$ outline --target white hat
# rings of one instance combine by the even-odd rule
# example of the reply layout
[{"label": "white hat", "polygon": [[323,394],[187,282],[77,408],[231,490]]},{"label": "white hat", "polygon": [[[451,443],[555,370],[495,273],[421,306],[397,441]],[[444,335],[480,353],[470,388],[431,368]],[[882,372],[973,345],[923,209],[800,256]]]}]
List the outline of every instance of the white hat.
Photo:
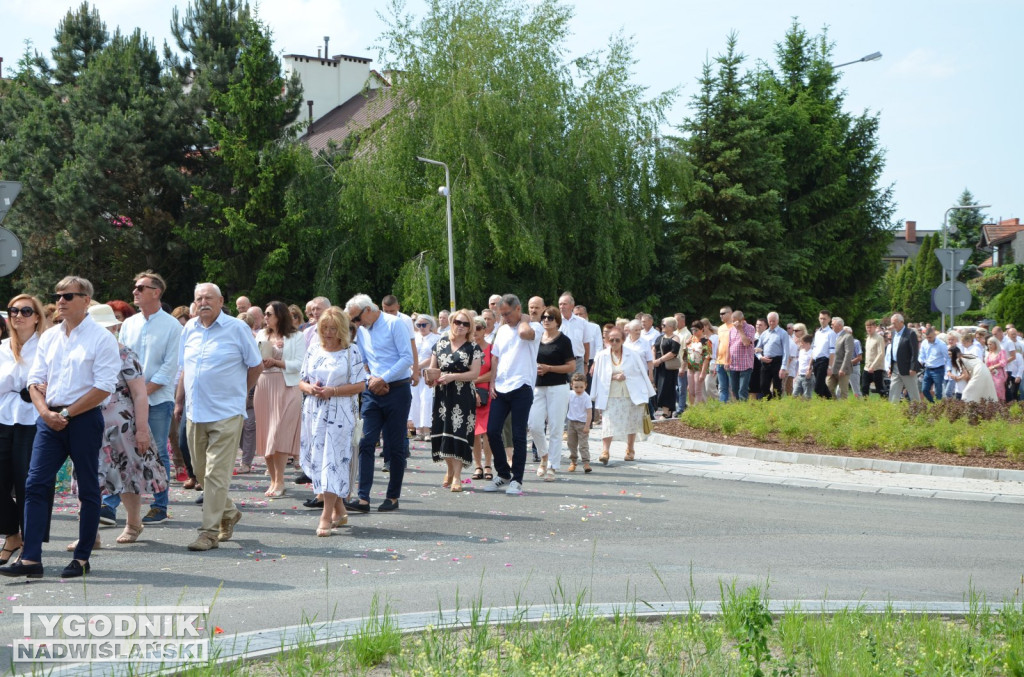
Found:
[{"label": "white hat", "polygon": [[107,328],[118,325],[122,323],[116,316],[113,309],[108,304],[99,304],[88,307],[88,312],[94,321],[102,327]]}]

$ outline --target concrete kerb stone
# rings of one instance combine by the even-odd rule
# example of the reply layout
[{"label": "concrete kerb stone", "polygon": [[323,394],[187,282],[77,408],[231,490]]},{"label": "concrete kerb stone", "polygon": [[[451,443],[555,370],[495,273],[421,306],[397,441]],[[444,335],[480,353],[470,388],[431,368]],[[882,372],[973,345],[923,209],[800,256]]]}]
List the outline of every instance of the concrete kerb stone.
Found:
[{"label": "concrete kerb stone", "polygon": [[1024,482],[1024,471],[1018,470],[903,462],[890,460],[803,453],[750,447],[740,447],[733,445],[686,439],[654,432],[648,438],[649,442],[663,446],[728,456],[772,462],[806,464],[855,470],[859,469],[942,477]]},{"label": "concrete kerb stone", "polygon": [[[695,612],[707,620],[722,615],[721,600],[706,601],[610,603],[583,605],[577,609],[574,604],[492,608],[478,610],[466,609],[400,614],[390,617],[402,634],[420,633],[430,629],[465,630],[477,623],[491,626],[522,622],[534,625],[576,616],[610,618],[623,613],[629,613],[651,622],[685,616]],[[365,626],[366,618],[354,618],[335,621],[314,622],[211,639],[211,653],[214,664],[225,665],[239,661],[267,658],[301,646],[327,648],[336,646],[351,638]],[[831,615],[850,610],[866,614],[903,613],[964,617],[971,613],[969,602],[832,600],[768,600],[768,612],[777,617],[793,611],[816,615]],[[54,677],[84,677],[100,674],[126,677],[130,675],[174,675],[190,665],[158,665],[119,663],[85,663],[57,666],[45,673]],[[1004,603],[991,603],[991,613],[999,613]]]}]

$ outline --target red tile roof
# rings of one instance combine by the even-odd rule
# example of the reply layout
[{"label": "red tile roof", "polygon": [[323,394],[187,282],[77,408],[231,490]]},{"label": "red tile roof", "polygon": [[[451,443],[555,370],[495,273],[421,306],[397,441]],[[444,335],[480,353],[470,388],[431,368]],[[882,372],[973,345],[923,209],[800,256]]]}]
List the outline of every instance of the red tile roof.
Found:
[{"label": "red tile roof", "polygon": [[325,149],[331,141],[339,145],[352,134],[370,127],[388,115],[395,107],[398,97],[393,95],[390,87],[381,87],[356,95],[317,120],[313,124],[299,140],[305,143],[315,152]]},{"label": "red tile roof", "polygon": [[1024,231],[1024,225],[1020,224],[1019,218],[1001,220],[998,224],[985,224],[982,226],[983,242],[983,246],[990,246],[1000,244],[1013,238],[1017,232]]}]

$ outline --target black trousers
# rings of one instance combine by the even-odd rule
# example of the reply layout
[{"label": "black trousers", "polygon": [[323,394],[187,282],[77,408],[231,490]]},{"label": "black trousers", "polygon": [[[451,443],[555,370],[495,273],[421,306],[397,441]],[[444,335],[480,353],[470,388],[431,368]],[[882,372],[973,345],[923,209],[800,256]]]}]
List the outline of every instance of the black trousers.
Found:
[{"label": "black trousers", "polygon": [[[25,488],[36,430],[36,425],[0,425],[0,536],[7,536],[24,533],[24,524]],[[52,486],[49,497],[50,515],[52,511],[54,497],[54,490]],[[44,543],[49,541],[49,520],[44,531]]]},{"label": "black trousers", "polygon": [[828,399],[832,399],[832,395],[826,382],[828,373],[829,357],[821,357],[814,360],[813,365],[813,372],[815,380],[814,388],[815,394]]},{"label": "black trousers", "polygon": [[879,369],[872,372],[862,370],[861,375],[861,382],[860,386],[862,395],[866,398],[870,393],[870,387],[872,383],[874,384],[878,395],[883,398],[887,398],[888,396],[884,386],[884,370]]},{"label": "black trousers", "polygon": [[770,399],[781,396],[783,392],[780,374],[782,363],[782,356],[772,357],[770,363],[764,363],[758,358],[755,363],[760,363],[760,393]]}]

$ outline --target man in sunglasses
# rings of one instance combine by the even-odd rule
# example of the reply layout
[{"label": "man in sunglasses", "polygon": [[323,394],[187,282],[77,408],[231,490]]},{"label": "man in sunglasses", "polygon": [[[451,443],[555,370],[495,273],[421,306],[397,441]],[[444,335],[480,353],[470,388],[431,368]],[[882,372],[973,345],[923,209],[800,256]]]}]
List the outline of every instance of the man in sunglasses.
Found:
[{"label": "man in sunglasses", "polygon": [[[135,276],[132,301],[141,311],[123,321],[119,334],[119,341],[136,353],[142,366],[149,400],[149,426],[153,442],[167,473],[168,479],[172,478],[167,443],[173,412],[174,393],[178,364],[178,350],[182,326],[178,321],[162,309],[161,298],[166,286],[164,279],[157,273],[148,270]],[[145,524],[161,522],[168,518],[168,491],[155,493],[151,508],[141,521]],[[116,512],[120,502],[119,495],[106,495],[103,499],[100,515],[101,524],[116,525]]]},{"label": "man in sunglasses", "polygon": [[384,313],[366,294],[357,294],[346,303],[346,311],[351,322],[357,327],[357,342],[368,370],[367,383],[368,390],[363,394],[361,413],[363,422],[362,437],[359,443],[359,466],[358,499],[345,502],[350,511],[365,513],[370,511],[369,497],[373,482],[374,462],[374,449],[378,439],[383,438],[383,454],[390,471],[386,500],[377,507],[379,512],[397,511],[406,467],[405,449],[407,424],[412,400],[411,383],[412,354],[410,350],[412,336],[406,324],[396,316]]},{"label": "man in sunglasses", "polygon": [[50,521],[51,497],[57,474],[66,459],[70,456],[75,466],[80,501],[79,536],[72,560],[62,571],[62,578],[80,577],[90,572],[89,561],[98,529],[101,498],[98,476],[98,462],[104,427],[102,407],[115,388],[121,362],[117,340],[109,331],[95,322],[87,312],[93,292],[93,285],[84,278],[69,276],[57,283],[55,300],[63,322],[40,337],[35,361],[28,375],[29,392],[39,415],[25,491],[24,547],[20,561],[0,569],[4,576],[41,578],[44,573],[41,557],[42,537]]}]

